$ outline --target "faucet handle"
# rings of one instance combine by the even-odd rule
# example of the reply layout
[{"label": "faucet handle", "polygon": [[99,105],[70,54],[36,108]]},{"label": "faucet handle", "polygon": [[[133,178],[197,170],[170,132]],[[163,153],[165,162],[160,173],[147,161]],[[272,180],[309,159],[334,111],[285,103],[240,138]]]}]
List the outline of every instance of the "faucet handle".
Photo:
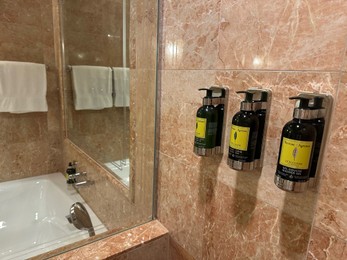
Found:
[{"label": "faucet handle", "polygon": [[95,184],[95,181],[83,180],[85,181],[81,181],[79,182],[73,183],[73,187],[75,187],[77,189],[81,187],[85,187],[90,186]]},{"label": "faucet handle", "polygon": [[86,177],[87,176],[87,172],[77,172],[73,175],[76,176],[81,176]]}]

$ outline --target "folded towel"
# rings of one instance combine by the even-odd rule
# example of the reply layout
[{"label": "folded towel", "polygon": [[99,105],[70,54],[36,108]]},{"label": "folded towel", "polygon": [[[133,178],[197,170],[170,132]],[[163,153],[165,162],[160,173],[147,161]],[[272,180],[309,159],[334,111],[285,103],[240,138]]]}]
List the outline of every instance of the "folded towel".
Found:
[{"label": "folded towel", "polygon": [[72,66],[72,71],[73,89],[75,110],[96,110],[111,107],[113,106],[112,91],[112,72],[111,68],[107,67],[93,66]]},{"label": "folded towel", "polygon": [[46,96],[47,89],[46,72],[46,66],[43,64],[8,61],[0,61],[0,112],[22,113],[35,112],[43,112],[48,111]]},{"label": "folded towel", "polygon": [[125,107],[129,106],[130,100],[130,96],[129,75],[129,68],[114,67],[113,70],[113,81],[115,97],[114,98],[114,106],[117,107]]}]

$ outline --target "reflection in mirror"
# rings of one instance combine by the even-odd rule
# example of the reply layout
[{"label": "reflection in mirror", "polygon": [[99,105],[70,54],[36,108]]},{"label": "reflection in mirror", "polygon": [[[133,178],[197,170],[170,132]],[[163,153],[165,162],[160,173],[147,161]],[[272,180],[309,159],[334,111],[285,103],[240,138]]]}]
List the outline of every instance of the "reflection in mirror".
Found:
[{"label": "reflection in mirror", "polygon": [[[60,253],[152,220],[153,216],[153,196],[155,125],[157,16],[157,0],[34,0],[30,1],[14,0],[0,0],[0,31],[1,35],[0,61],[11,62],[39,63],[40,75],[46,76],[46,96],[49,111],[41,112],[16,113],[0,112],[0,119],[0,166],[0,259],[26,259],[39,254],[45,254],[37,259],[47,259]],[[106,167],[107,163],[123,161],[130,162],[131,174],[128,188],[125,176],[114,177]],[[91,81],[85,79],[90,76],[98,84],[88,89],[73,89],[73,80],[89,86]],[[39,84],[30,85],[22,78],[20,88],[33,91]],[[129,85],[129,100],[124,87],[117,91],[116,81],[123,86]],[[73,162],[67,170],[68,163],[77,160],[76,173]],[[80,72],[88,75],[81,78]],[[128,165],[120,164],[123,169]]]},{"label": "reflection in mirror", "polygon": [[129,70],[129,18],[130,4],[123,0],[84,1],[64,0],[62,7],[62,20],[64,48],[66,123],[67,137],[87,154],[101,164],[115,176],[125,185],[129,187],[130,162],[129,157],[130,141],[129,132],[130,101]]}]

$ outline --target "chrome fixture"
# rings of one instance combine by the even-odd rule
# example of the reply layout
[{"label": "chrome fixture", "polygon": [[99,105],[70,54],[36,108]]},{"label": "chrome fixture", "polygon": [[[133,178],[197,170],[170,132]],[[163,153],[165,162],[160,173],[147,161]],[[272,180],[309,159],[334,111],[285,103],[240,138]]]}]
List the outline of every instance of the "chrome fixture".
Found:
[{"label": "chrome fixture", "polygon": [[94,181],[91,181],[87,179],[87,172],[79,172],[72,174],[68,175],[68,179],[73,181],[67,183],[73,184],[72,185],[76,188],[78,188],[82,186],[88,186],[94,184]]},{"label": "chrome fixture", "polygon": [[90,237],[95,236],[95,232],[89,215],[87,210],[83,205],[83,204],[79,202],[75,202],[70,208],[70,214],[66,216],[66,217],[70,224],[73,224],[77,229],[82,230],[87,230],[89,234]]}]

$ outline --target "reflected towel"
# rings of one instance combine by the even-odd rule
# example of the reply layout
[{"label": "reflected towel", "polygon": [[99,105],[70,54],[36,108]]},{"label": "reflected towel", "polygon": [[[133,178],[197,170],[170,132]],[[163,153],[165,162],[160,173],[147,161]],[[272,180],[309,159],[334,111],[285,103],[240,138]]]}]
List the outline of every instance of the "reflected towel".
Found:
[{"label": "reflected towel", "polygon": [[130,94],[129,73],[129,68],[115,67],[113,67],[113,77],[114,95],[115,93],[114,100],[114,106],[117,107],[128,107],[130,102]]},{"label": "reflected towel", "polygon": [[35,112],[44,112],[48,111],[46,96],[47,89],[46,70],[46,66],[43,64],[24,62],[4,61],[0,61],[0,112],[22,113]]},{"label": "reflected towel", "polygon": [[105,108],[113,107],[112,90],[112,72],[111,68],[107,67],[93,66],[72,66],[72,78],[73,84],[74,104],[76,110],[97,110]]}]

